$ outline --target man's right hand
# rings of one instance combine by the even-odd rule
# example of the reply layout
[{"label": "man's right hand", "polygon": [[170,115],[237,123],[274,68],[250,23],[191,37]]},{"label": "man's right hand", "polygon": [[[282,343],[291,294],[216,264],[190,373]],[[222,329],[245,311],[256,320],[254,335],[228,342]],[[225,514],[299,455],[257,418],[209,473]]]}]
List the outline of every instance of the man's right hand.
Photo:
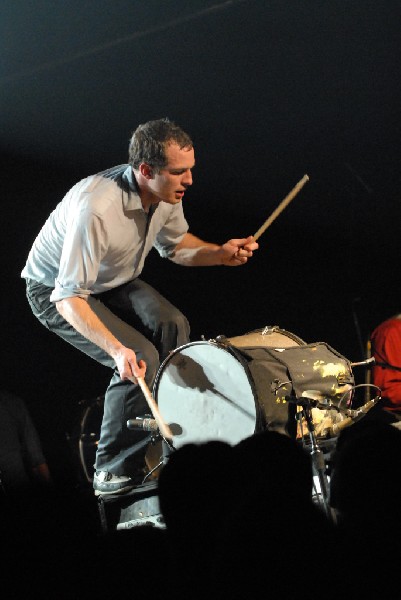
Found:
[{"label": "man's right hand", "polygon": [[136,384],[138,377],[144,378],[146,371],[146,364],[144,360],[137,361],[135,352],[129,348],[123,347],[113,356],[121,378],[123,380],[130,380]]}]

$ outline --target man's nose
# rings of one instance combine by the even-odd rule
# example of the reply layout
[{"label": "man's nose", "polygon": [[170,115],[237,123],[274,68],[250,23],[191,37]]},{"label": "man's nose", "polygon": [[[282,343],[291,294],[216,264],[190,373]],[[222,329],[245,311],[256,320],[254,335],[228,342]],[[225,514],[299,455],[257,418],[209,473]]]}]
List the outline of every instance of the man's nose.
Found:
[{"label": "man's nose", "polygon": [[189,168],[183,175],[182,183],[187,186],[193,185],[191,184],[193,183],[192,176],[192,172]]}]

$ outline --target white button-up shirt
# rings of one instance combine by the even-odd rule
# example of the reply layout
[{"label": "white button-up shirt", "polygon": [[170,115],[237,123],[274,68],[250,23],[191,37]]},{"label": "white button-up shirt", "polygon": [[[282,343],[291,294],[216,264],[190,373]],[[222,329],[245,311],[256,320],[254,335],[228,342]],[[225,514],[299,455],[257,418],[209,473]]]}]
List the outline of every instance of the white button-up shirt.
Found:
[{"label": "white button-up shirt", "polygon": [[147,255],[154,246],[162,257],[169,257],[188,230],[188,225],[183,213],[182,203],[171,205],[162,201],[146,214],[141,204],[131,166],[121,165],[98,174],[90,176],[79,182],[70,190],[50,215],[38,235],[32,247],[21,276],[35,280],[53,289],[50,300],[55,301],[74,296],[86,297],[90,294],[103,292],[132,280],[140,275]]}]

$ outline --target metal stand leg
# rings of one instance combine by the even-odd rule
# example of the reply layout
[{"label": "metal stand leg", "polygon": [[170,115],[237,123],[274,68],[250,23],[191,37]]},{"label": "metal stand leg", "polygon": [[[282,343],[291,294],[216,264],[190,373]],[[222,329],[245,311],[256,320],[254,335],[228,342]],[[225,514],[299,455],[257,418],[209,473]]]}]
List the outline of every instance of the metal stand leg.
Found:
[{"label": "metal stand leg", "polygon": [[150,477],[153,473],[163,466],[167,464],[169,458],[174,448],[160,433],[160,431],[156,431],[158,432],[153,436],[152,435],[151,443],[155,443],[161,439],[162,443],[162,455],[160,460],[158,464],[149,471],[143,481],[144,484]]},{"label": "metal stand leg", "polygon": [[311,405],[309,399],[304,397],[300,400],[296,402],[302,406],[304,416],[307,424],[311,445],[311,451],[312,465],[319,481],[324,510],[328,518],[334,522],[336,522],[336,515],[329,503],[329,482],[326,470],[326,463],[324,458],[324,454],[318,444],[311,412]]}]

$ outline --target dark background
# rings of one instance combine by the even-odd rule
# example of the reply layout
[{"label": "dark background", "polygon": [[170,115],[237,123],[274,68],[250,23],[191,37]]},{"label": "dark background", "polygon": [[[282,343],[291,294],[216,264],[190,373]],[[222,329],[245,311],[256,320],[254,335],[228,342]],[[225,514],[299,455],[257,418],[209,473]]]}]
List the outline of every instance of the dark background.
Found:
[{"label": "dark background", "polygon": [[[400,309],[399,227],[401,174],[400,1],[372,0],[277,0],[197,1],[160,0],[34,1],[5,1],[0,5],[2,218],[1,254],[2,268],[2,387],[21,395],[31,408],[51,462],[62,464],[66,433],[74,431],[86,406],[104,392],[110,373],[47,332],[30,314],[20,274],[33,240],[51,210],[78,179],[127,160],[128,141],[137,124],[167,115],[190,133],[195,143],[196,161],[193,187],[183,202],[192,233],[216,243],[254,233],[305,173],[311,180],[260,239],[260,249],[246,267],[185,269],[151,254],[142,277],[155,286],[187,315],[192,325],[192,340],[234,335],[275,324],[309,342],[325,341],[353,362],[365,358],[367,338],[374,325]],[[356,377],[364,381],[365,372],[355,369]]]}]

